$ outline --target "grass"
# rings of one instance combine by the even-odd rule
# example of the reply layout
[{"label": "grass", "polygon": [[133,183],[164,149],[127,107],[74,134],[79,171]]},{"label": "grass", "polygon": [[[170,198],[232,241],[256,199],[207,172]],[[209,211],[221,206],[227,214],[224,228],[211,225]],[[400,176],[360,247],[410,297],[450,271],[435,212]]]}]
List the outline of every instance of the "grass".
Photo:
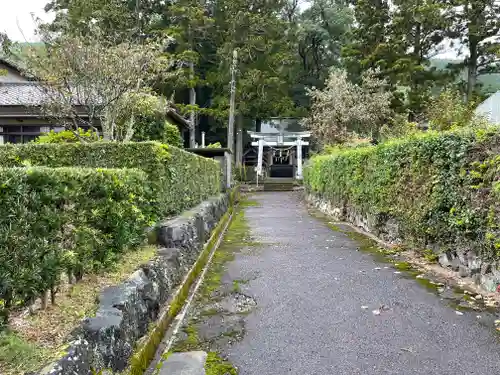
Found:
[{"label": "grass", "polygon": [[123,281],[141,265],[153,258],[156,253],[156,246],[146,246],[137,250],[127,253],[113,268],[102,274],[86,276],[81,282],[69,287],[62,293],[58,295],[55,305],[49,305],[47,309],[37,311],[34,315],[23,318],[13,319],[10,330],[0,334],[0,375],[14,375],[39,369],[49,362],[64,354],[64,343],[68,336],[80,323],[83,318],[94,315],[98,305],[97,300],[100,292],[105,287],[118,284]]},{"label": "grass", "polygon": [[[236,253],[243,248],[248,247],[258,246],[257,242],[252,241],[249,225],[246,221],[242,207],[252,207],[253,201],[245,200],[240,203],[238,210],[237,210],[220,247],[215,253],[211,265],[206,274],[204,282],[199,293],[203,301],[210,300],[214,292],[220,288],[223,274],[225,270],[225,265],[234,259]],[[232,287],[238,290],[240,281],[236,281]]]},{"label": "grass", "polygon": [[231,363],[225,360],[218,356],[218,354],[214,352],[207,353],[208,354],[205,366],[206,375],[237,375],[238,373],[237,371]]}]

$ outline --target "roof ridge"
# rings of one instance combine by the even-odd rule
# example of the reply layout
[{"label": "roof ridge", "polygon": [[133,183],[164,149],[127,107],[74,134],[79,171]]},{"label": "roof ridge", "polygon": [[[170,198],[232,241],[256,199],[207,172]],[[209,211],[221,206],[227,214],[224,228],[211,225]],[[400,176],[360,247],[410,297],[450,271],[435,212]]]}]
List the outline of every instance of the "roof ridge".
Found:
[{"label": "roof ridge", "polygon": [[41,83],[37,81],[27,81],[22,82],[0,82],[0,85],[5,86],[3,85],[20,86],[24,86],[22,85],[30,86],[41,85]]}]

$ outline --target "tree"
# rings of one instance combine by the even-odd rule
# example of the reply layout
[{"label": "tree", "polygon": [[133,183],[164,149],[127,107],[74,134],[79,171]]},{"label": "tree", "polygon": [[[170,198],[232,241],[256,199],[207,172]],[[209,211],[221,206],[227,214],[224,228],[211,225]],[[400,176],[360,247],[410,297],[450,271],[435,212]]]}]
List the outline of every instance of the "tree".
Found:
[{"label": "tree", "polygon": [[274,116],[285,116],[293,114],[295,106],[290,95],[290,72],[295,63],[294,56],[294,51],[287,38],[287,22],[281,17],[284,7],[285,1],[270,1],[254,0],[250,1],[236,0],[221,0],[216,3],[214,11],[215,26],[217,34],[217,56],[218,64],[211,73],[211,82],[216,93],[213,102],[215,107],[224,110],[228,110],[229,98],[230,67],[232,60],[233,50],[237,49],[239,57],[237,91],[238,114],[255,119],[258,129],[262,120]]},{"label": "tree", "polygon": [[394,0],[392,18],[390,29],[390,44],[395,47],[396,54],[392,69],[398,85],[408,87],[408,107],[413,118],[419,115],[424,109],[425,105],[431,94],[431,89],[440,83],[445,77],[444,73],[430,67],[430,57],[439,51],[437,47],[444,40],[448,26],[446,18],[442,16],[446,12],[446,7],[441,0]]},{"label": "tree", "polygon": [[168,57],[175,62],[175,68],[178,74],[171,75],[164,82],[174,89],[187,89],[189,92],[189,106],[187,109],[190,113],[190,147],[195,147],[195,138],[198,119],[197,115],[200,109],[197,103],[197,90],[199,86],[203,84],[203,72],[197,67],[202,64],[203,54],[209,33],[212,26],[212,18],[209,17],[207,10],[199,0],[180,0],[167,6],[164,18],[165,32],[174,42],[174,47],[171,51],[167,52]]},{"label": "tree", "polygon": [[500,1],[496,0],[450,0],[451,7],[449,9],[448,14],[451,24],[450,37],[458,40],[462,45],[468,49],[468,54],[462,63],[455,66],[456,69],[467,68],[467,77],[466,92],[468,101],[472,100],[476,89],[478,76],[496,72],[500,72],[500,41],[498,37],[500,30]]},{"label": "tree", "polygon": [[106,37],[111,41],[122,41],[134,39],[145,36],[142,34],[147,31],[151,26],[155,24],[162,13],[163,7],[159,2],[132,0],[52,0],[45,6],[45,11],[55,13],[55,19],[51,24],[44,26],[51,31],[62,32],[66,34],[77,35],[82,35],[91,34],[93,28],[99,28]]},{"label": "tree", "polygon": [[94,30],[90,39],[89,34],[74,36],[64,34],[59,37],[44,31],[42,39],[46,47],[46,52],[42,53],[34,48],[29,49],[24,59],[26,73],[36,77],[41,83],[37,86],[43,99],[41,107],[42,113],[67,129],[74,131],[77,137],[79,128],[88,127],[97,132],[96,125],[100,123],[105,139],[123,141],[132,139],[134,128],[133,113],[128,121],[117,123],[123,115],[123,111],[129,107],[123,104],[129,99],[131,94],[141,93],[155,76],[156,68],[156,52],[154,47],[127,43],[111,44],[104,39],[98,30]]},{"label": "tree", "polygon": [[315,86],[322,85],[328,76],[329,69],[333,66],[339,66],[341,62],[341,52],[342,48],[350,40],[351,34],[351,27],[354,20],[352,11],[344,0],[315,0],[310,3],[310,7],[305,10],[300,16],[300,21],[298,27],[298,51],[303,70],[309,78],[309,82],[313,83]]},{"label": "tree", "polygon": [[475,118],[475,109],[478,103],[472,102],[465,103],[460,92],[447,89],[440,93],[440,95],[432,102],[430,104],[426,110],[426,116],[429,121],[429,127],[434,130],[443,131],[455,128],[469,126]]},{"label": "tree", "polygon": [[391,19],[388,0],[355,0],[354,3],[354,14],[356,25],[353,31],[353,38],[352,42],[344,46],[343,53],[345,60],[344,64],[352,78],[357,79],[361,76],[364,71],[370,69],[378,69],[386,76],[389,72],[389,68],[394,60],[393,50],[388,43],[389,39],[389,27]]},{"label": "tree", "polygon": [[313,89],[308,91],[312,99],[311,115],[305,121],[305,126],[312,131],[315,138],[323,145],[345,142],[355,135],[371,137],[377,137],[380,128],[392,117],[391,103],[392,93],[384,89],[386,82],[377,78],[378,72],[369,70],[362,75],[359,84],[352,83],[348,78],[348,73],[344,70],[334,69],[330,75],[323,90]]}]

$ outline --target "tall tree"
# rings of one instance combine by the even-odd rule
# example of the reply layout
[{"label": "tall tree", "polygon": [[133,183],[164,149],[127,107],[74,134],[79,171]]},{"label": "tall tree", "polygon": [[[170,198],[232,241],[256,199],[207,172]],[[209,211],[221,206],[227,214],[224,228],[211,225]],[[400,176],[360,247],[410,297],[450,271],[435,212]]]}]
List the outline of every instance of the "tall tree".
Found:
[{"label": "tall tree", "polygon": [[[305,96],[304,87],[323,87],[324,83],[328,76],[330,69],[335,66],[339,66],[341,62],[341,49],[350,40],[352,25],[354,20],[352,11],[344,0],[314,0],[310,2],[309,7],[302,12],[295,22],[297,26],[296,41],[299,58],[298,83],[302,85],[298,87],[299,93]],[[301,101],[304,106],[309,104]]]},{"label": "tall tree", "polygon": [[349,72],[352,78],[357,79],[361,77],[362,72],[368,69],[380,69],[382,74],[387,73],[394,60],[394,54],[392,48],[388,43],[390,33],[389,28],[391,19],[388,0],[351,0],[354,5],[354,13],[356,25],[353,31],[353,41],[343,48],[343,55],[345,59],[345,65]]},{"label": "tall tree", "polygon": [[452,38],[458,39],[462,46],[466,47],[469,50],[467,56],[462,63],[456,66],[457,69],[467,68],[467,80],[466,89],[467,99],[470,101],[473,97],[477,84],[478,77],[482,75],[500,71],[500,42],[499,38],[500,26],[500,1],[496,0],[450,0],[451,7],[448,14],[452,24],[450,36]]},{"label": "tall tree", "polygon": [[433,86],[439,84],[440,78],[444,78],[442,72],[437,72],[435,68],[430,68],[430,59],[432,55],[438,52],[438,47],[445,37],[448,25],[445,16],[446,7],[442,1],[436,0],[393,0],[393,8],[392,21],[390,27],[390,44],[395,47],[397,56],[392,67],[399,85],[408,87],[408,108],[412,118],[422,113]]},{"label": "tall tree", "polygon": [[65,34],[78,35],[90,34],[92,28],[99,28],[103,35],[107,36],[110,40],[120,40],[128,39],[133,36],[137,36],[140,23],[140,15],[137,11],[135,1],[113,0],[51,0],[46,6],[44,10],[55,13],[55,18],[53,22],[46,26],[50,31],[64,32]]},{"label": "tall tree", "polygon": [[289,93],[290,70],[294,63],[294,56],[293,49],[287,41],[287,23],[282,17],[285,2],[278,0],[269,1],[261,0],[221,0],[215,3],[214,14],[217,33],[217,51],[218,65],[212,75],[217,92],[213,104],[227,109],[228,101],[230,74],[230,66],[233,50],[237,49],[239,56],[237,92],[238,113],[246,117],[251,117],[255,119],[258,127],[262,119],[277,116],[285,116],[293,114],[295,107]]},{"label": "tall tree", "polygon": [[167,76],[172,79],[164,81],[173,89],[188,90],[189,94],[189,105],[185,108],[190,114],[190,147],[194,147],[195,143],[196,131],[200,107],[197,102],[197,91],[203,83],[204,75],[202,67],[206,58],[206,47],[213,23],[213,21],[204,3],[199,0],[180,0],[172,4],[167,5],[165,9],[163,20],[165,27],[164,32],[173,40],[174,48],[167,53],[171,60],[175,60],[175,68],[180,74]]}]

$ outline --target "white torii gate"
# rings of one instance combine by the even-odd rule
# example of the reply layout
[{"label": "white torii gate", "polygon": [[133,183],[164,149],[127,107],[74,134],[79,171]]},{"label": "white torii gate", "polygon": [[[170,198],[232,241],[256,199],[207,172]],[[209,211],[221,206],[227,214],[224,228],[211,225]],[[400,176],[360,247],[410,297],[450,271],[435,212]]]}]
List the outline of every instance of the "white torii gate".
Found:
[{"label": "white torii gate", "polygon": [[[252,146],[258,146],[258,152],[257,177],[262,177],[263,153],[264,145],[273,147],[290,146],[296,146],[297,154],[297,166],[296,179],[302,179],[303,166],[302,153],[302,146],[308,146],[309,142],[303,140],[311,137],[310,132],[273,133],[269,133],[249,132],[249,134],[253,140]],[[293,140],[290,141],[284,141],[285,138]]]}]

